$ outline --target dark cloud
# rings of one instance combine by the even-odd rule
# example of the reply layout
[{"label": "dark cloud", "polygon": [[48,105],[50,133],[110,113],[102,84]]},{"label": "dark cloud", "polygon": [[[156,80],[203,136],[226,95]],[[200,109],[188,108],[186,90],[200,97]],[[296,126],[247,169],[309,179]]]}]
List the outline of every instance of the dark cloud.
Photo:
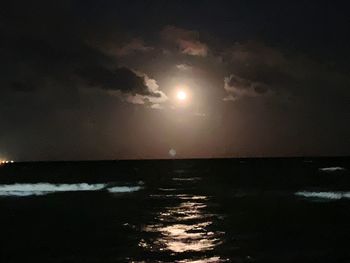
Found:
[{"label": "dark cloud", "polygon": [[268,86],[265,84],[253,81],[248,79],[244,79],[234,74],[229,75],[231,76],[225,78],[224,81],[225,84],[224,87],[228,94],[229,95],[223,99],[226,101],[231,100],[233,101],[240,98],[245,97],[252,97],[265,95],[269,90]]},{"label": "dark cloud", "polygon": [[256,85],[255,87],[254,85],[254,89],[256,93],[263,94],[267,92],[268,90],[268,88],[266,86],[262,85]]},{"label": "dark cloud", "polygon": [[37,90],[36,86],[31,83],[18,81],[13,81],[10,86],[11,86],[12,90],[19,92],[32,92]]},{"label": "dark cloud", "polygon": [[229,74],[225,78],[225,90],[237,97],[242,96],[253,96],[269,94],[273,94],[276,100],[284,101],[286,97],[292,96],[298,100],[308,100],[318,104],[324,99],[325,94],[331,90],[331,96],[335,100],[343,101],[343,97],[341,94],[348,92],[347,86],[350,82],[350,79],[346,75],[328,68],[326,64],[319,63],[302,53],[286,51],[280,48],[270,47],[263,43],[255,42],[249,42],[236,44],[228,48],[221,54],[224,58],[223,63],[225,64]]},{"label": "dark cloud", "polygon": [[[162,157],[171,147],[183,148],[191,157],[224,155],[225,149],[236,155],[339,154],[348,153],[349,115],[349,29],[347,8],[341,8],[336,4],[327,4],[316,1],[300,4],[291,1],[287,4],[226,1],[151,1],[70,1],[31,1],[13,0],[3,4],[0,11],[0,90],[0,149],[9,153],[15,160],[18,155],[24,159],[74,159]],[[192,94],[189,107],[179,107],[173,100],[174,89],[179,85],[187,85]]]},{"label": "dark cloud", "polygon": [[148,52],[153,50],[154,48],[146,45],[143,39],[139,38],[132,38],[132,39],[121,45],[119,45],[114,42],[108,41],[105,43],[103,43],[101,49],[108,54],[120,57],[131,55],[135,55],[139,53]]},{"label": "dark cloud", "polygon": [[199,36],[198,32],[177,27],[173,26],[165,26],[161,32],[161,37],[164,41],[177,46],[177,47],[181,53],[194,56],[200,56],[205,57],[208,53],[208,49],[207,45],[199,40]]},{"label": "dark cloud", "polygon": [[[92,26],[88,31],[83,30],[85,25],[78,22],[71,15],[71,11],[66,11],[64,3],[62,9],[66,12],[66,17],[49,17],[49,13],[43,13],[39,12],[38,16],[31,19],[25,14],[22,19],[29,22],[26,24],[19,24],[13,23],[13,17],[6,17],[4,24],[8,27],[5,33],[1,36],[0,53],[6,66],[3,70],[6,76],[0,80],[2,87],[8,87],[8,90],[26,92],[37,90],[42,93],[55,87],[58,89],[80,90],[78,89],[94,86],[107,90],[121,91],[122,93],[134,95],[149,96],[153,98],[166,98],[165,94],[156,88],[148,87],[149,78],[144,74],[119,66],[118,56],[123,56],[135,52],[143,52],[151,49],[143,45],[142,39],[133,39],[128,43],[120,39],[121,47],[115,51],[118,55],[107,52],[99,46],[90,45],[96,40],[98,34]],[[103,37],[107,40],[100,46],[108,46],[112,37]],[[134,101],[121,96],[122,100],[130,102]],[[58,26],[57,32],[49,31]],[[45,11],[55,12],[50,7]],[[118,46],[117,41],[113,45]],[[81,79],[86,80],[81,83]],[[40,22],[45,23],[43,26]]]},{"label": "dark cloud", "polygon": [[114,70],[109,70],[105,68],[101,67],[92,67],[88,68],[84,68],[77,71],[77,74],[85,80],[87,81],[88,85],[100,87],[104,89],[113,90],[118,90],[124,93],[129,93],[133,95],[139,94],[146,96],[156,97],[156,98],[161,96],[160,94],[154,91],[150,90],[148,86],[146,85],[145,78],[136,74],[135,72],[129,69],[124,67],[118,68]]},{"label": "dark cloud", "polygon": [[249,89],[252,84],[247,80],[241,78],[235,75],[231,75],[229,80],[227,84],[231,87],[234,87],[238,89]]}]

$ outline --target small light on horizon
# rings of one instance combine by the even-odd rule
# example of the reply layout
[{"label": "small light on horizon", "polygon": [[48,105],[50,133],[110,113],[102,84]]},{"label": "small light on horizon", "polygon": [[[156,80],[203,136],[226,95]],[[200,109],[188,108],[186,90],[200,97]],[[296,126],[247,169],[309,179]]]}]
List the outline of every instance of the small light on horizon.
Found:
[{"label": "small light on horizon", "polygon": [[0,165],[3,164],[15,163],[14,162],[14,160],[0,160]]},{"label": "small light on horizon", "polygon": [[176,155],[176,150],[173,148],[172,147],[169,151],[169,155],[172,157],[175,157]]}]

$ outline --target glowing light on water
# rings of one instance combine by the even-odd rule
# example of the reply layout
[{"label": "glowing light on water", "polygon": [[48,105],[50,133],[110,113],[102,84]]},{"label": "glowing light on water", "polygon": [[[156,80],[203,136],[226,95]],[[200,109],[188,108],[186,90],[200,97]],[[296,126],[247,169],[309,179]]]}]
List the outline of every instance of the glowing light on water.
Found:
[{"label": "glowing light on water", "polygon": [[[203,210],[207,208],[206,202],[209,198],[206,196],[201,196],[182,194],[177,195],[158,195],[153,197],[158,198],[175,198],[181,201],[179,204],[173,207],[169,207],[164,211],[160,212],[155,219],[159,222],[145,227],[144,231],[148,232],[159,233],[159,236],[148,244],[144,239],[139,245],[147,249],[169,250],[176,253],[182,253],[191,251],[196,252],[203,252],[212,250],[221,243],[220,236],[224,233],[220,232],[213,232],[208,229],[213,223],[212,219],[215,215],[207,213]],[[200,262],[213,262],[209,260],[210,261],[197,261]],[[219,260],[215,262],[220,262]]]}]

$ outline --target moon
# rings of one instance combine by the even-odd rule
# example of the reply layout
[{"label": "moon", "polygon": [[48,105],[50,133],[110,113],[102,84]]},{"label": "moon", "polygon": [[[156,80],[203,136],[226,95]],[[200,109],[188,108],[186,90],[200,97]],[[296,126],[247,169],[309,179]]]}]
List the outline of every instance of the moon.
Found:
[{"label": "moon", "polygon": [[178,92],[177,90],[176,97],[179,101],[185,101],[187,98],[188,97],[186,92],[182,90],[179,90]]}]

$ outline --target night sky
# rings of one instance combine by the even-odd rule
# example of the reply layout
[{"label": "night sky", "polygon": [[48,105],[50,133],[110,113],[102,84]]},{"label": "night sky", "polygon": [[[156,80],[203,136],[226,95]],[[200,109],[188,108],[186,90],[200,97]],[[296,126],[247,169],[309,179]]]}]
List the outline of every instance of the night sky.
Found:
[{"label": "night sky", "polygon": [[[345,1],[168,1],[64,1],[22,1],[10,0],[0,4],[0,158],[22,161],[37,160],[68,160],[170,158],[169,149],[177,158],[350,155],[350,5]],[[179,91],[184,92],[184,98],[179,97]]]}]

